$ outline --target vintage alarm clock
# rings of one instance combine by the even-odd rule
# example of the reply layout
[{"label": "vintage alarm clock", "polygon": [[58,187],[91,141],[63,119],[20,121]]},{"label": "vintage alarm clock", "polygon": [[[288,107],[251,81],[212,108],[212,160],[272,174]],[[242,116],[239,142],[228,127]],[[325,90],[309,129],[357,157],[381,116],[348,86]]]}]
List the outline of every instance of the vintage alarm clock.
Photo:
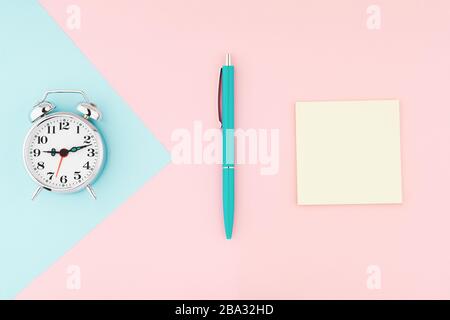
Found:
[{"label": "vintage alarm clock", "polygon": [[[43,189],[54,192],[63,193],[71,193],[86,189],[95,200],[97,198],[91,185],[101,172],[104,159],[104,144],[101,136],[91,120],[97,121],[101,119],[101,114],[97,106],[89,101],[85,93],[77,90],[53,90],[45,92],[41,101],[32,108],[30,117],[33,124],[26,137],[23,148],[23,156],[26,169],[32,178],[39,186],[32,196],[33,200]],[[75,108],[82,114],[80,115],[70,112],[54,112],[57,106],[46,99],[51,94],[80,94],[84,100]]]}]

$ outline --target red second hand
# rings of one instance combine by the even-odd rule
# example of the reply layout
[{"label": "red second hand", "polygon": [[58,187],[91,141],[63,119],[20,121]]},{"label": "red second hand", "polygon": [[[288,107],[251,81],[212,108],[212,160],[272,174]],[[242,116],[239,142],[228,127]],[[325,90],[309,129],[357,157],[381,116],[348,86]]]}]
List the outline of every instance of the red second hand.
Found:
[{"label": "red second hand", "polygon": [[58,176],[58,175],[62,162],[64,158],[64,157],[61,156],[60,159],[57,170],[56,175],[57,178]]},{"label": "red second hand", "polygon": [[61,157],[60,159],[56,173],[56,177],[58,177],[58,175],[63,159],[68,156],[69,151],[68,150],[63,148],[64,149],[61,149],[59,153]]}]

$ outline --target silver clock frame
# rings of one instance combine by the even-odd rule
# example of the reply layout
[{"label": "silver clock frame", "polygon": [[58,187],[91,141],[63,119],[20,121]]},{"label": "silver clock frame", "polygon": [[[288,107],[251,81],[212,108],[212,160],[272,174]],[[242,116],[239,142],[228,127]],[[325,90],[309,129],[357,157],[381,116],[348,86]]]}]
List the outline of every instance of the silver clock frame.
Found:
[{"label": "silver clock frame", "polygon": [[[93,199],[97,198],[91,184],[94,183],[103,169],[105,160],[105,146],[103,138],[96,127],[88,120],[90,116],[80,116],[71,112],[53,112],[44,115],[36,119],[26,135],[23,145],[23,160],[26,170],[34,182],[38,184],[38,187],[31,197],[33,201],[43,189],[57,193],[75,193],[85,189],[89,192]],[[81,184],[72,188],[62,189],[53,189],[46,185],[35,177],[28,166],[27,159],[29,152],[28,148],[32,132],[38,127],[44,123],[54,118],[62,116],[72,117],[87,125],[92,131],[98,145],[98,158],[97,163],[90,176]],[[45,97],[50,93],[81,93],[86,100],[86,96],[82,91],[68,90],[57,90],[46,92]],[[44,102],[44,98],[41,102]]]}]

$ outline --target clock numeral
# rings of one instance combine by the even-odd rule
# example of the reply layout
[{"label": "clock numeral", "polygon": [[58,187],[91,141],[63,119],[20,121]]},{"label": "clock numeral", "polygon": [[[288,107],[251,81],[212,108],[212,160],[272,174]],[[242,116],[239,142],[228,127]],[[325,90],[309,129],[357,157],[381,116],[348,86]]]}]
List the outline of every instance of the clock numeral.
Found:
[{"label": "clock numeral", "polygon": [[44,162],[40,161],[42,162],[38,162],[37,167],[37,169],[42,170],[46,167],[45,166]]},{"label": "clock numeral", "polygon": [[80,132],[80,127],[78,124],[76,132],[78,135]]},{"label": "clock numeral", "polygon": [[88,169],[89,170],[91,168],[89,162],[90,161],[86,162],[86,164],[82,167]]},{"label": "clock numeral", "polygon": [[52,179],[54,175],[54,172],[47,172],[48,177],[49,175],[49,180],[53,180]]},{"label": "clock numeral", "polygon": [[46,144],[48,142],[48,138],[45,136],[38,136],[37,141],[38,144]]},{"label": "clock numeral", "polygon": [[39,157],[41,153],[42,152],[38,149],[34,149],[33,152],[34,157]]},{"label": "clock numeral", "polygon": [[76,171],[75,173],[74,171],[74,179],[76,180],[80,180],[82,176],[81,176],[80,172],[81,173],[80,171]]},{"label": "clock numeral", "polygon": [[59,125],[59,129],[62,130],[69,130],[69,123],[65,121],[64,122],[60,122]]},{"label": "clock numeral", "polygon": [[50,126],[50,125],[47,127],[48,131],[47,129],[48,134],[55,134],[56,130],[56,127],[54,126]]},{"label": "clock numeral", "polygon": [[86,144],[90,143],[91,138],[92,137],[87,135],[85,136],[84,137],[84,143]]},{"label": "clock numeral", "polygon": [[64,175],[60,177],[60,182],[63,183],[67,183],[67,176]]},{"label": "clock numeral", "polygon": [[94,157],[95,155],[95,150],[91,148],[90,149],[89,147],[87,156],[90,157]]}]

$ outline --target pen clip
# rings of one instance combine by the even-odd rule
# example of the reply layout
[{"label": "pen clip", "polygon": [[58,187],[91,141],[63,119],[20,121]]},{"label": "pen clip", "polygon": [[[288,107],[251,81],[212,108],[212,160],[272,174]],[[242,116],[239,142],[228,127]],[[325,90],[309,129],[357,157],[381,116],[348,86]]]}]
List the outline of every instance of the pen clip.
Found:
[{"label": "pen clip", "polygon": [[218,116],[221,127],[222,129],[222,68],[220,68],[218,84]]}]

